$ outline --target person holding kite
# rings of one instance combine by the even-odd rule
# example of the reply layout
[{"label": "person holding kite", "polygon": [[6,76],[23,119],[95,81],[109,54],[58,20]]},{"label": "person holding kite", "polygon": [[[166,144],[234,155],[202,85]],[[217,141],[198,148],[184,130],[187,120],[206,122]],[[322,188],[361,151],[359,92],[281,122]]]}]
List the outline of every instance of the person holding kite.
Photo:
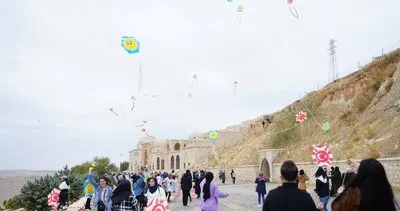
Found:
[{"label": "person holding kite", "polygon": [[93,168],[91,166],[89,169],[88,179],[90,183],[94,185],[95,189],[95,197],[93,202],[93,206],[98,209],[96,210],[99,211],[111,211],[112,209],[112,203],[111,199],[112,195],[112,189],[110,185],[109,186],[110,182],[108,178],[104,176],[100,177],[99,182],[99,183],[94,180],[94,176],[92,173]]}]

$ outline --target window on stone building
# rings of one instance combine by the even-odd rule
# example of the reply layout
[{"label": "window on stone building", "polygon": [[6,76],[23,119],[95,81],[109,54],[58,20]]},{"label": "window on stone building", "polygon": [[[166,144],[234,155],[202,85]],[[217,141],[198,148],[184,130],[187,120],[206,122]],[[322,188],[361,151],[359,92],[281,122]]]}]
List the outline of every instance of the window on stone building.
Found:
[{"label": "window on stone building", "polygon": [[162,170],[166,169],[164,167],[165,162],[163,158],[161,161],[161,170]]},{"label": "window on stone building", "polygon": [[157,170],[160,170],[160,159],[161,158],[157,157],[156,166],[157,166]]},{"label": "window on stone building", "polygon": [[188,163],[188,166],[190,166],[190,163]]},{"label": "window on stone building", "polygon": [[186,167],[186,163],[184,163],[184,170]]},{"label": "window on stone building", "polygon": [[180,169],[180,158],[178,154],[176,157],[176,169]]},{"label": "window on stone building", "polygon": [[174,150],[176,151],[180,150],[180,144],[178,143],[177,142],[174,146]]},{"label": "window on stone building", "polygon": [[174,156],[171,156],[170,169],[173,170],[174,168]]}]

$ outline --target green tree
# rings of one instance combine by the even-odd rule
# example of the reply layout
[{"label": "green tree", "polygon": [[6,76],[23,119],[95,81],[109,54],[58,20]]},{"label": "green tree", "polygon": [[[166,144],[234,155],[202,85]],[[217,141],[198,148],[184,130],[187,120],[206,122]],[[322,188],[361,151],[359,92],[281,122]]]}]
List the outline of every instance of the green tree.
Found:
[{"label": "green tree", "polygon": [[99,176],[109,172],[114,172],[118,171],[118,169],[116,165],[112,163],[108,157],[95,157],[93,161],[94,161],[95,167],[93,170],[94,173]]},{"label": "green tree", "polygon": [[[12,197],[7,200],[3,201],[3,206],[4,204],[5,209],[9,209],[13,210],[18,209],[22,207],[22,204],[21,199],[19,195],[16,195]],[[1,206],[0,209],[1,210],[2,210]]]},{"label": "green tree", "polygon": [[123,171],[125,171],[129,169],[129,162],[127,161],[123,161],[125,162],[120,163],[120,169],[121,173]]},{"label": "green tree", "polygon": [[87,174],[89,169],[91,165],[91,162],[85,162],[79,165],[77,165],[71,168],[71,172],[76,174],[85,175]]}]

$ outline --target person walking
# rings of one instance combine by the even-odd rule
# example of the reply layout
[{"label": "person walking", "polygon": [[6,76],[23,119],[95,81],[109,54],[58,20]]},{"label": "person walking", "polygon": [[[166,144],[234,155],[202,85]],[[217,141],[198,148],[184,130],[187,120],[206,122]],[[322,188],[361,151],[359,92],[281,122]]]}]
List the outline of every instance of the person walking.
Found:
[{"label": "person walking", "polygon": [[163,188],[157,184],[157,180],[154,178],[149,178],[148,184],[147,197],[149,203],[152,199],[160,199],[165,201],[166,199],[166,197],[165,192]]},{"label": "person walking", "polygon": [[186,173],[182,176],[181,181],[182,196],[183,206],[187,207],[188,205],[188,198],[190,194],[190,191],[192,187],[192,182],[190,170],[186,170]]},{"label": "person walking", "polygon": [[320,202],[317,208],[310,194],[297,188],[296,181],[298,174],[298,169],[294,162],[289,160],[283,163],[280,169],[281,175],[282,185],[276,188],[277,189],[270,190],[265,200],[263,207],[263,211],[311,211],[322,210],[323,206]]},{"label": "person walking", "polygon": [[327,206],[328,202],[330,197],[329,184],[328,178],[326,172],[322,167],[319,167],[316,173],[315,172],[316,182],[316,186],[315,191],[319,197],[321,203],[323,203],[324,207],[324,211],[328,211]]},{"label": "person walking", "polygon": [[256,189],[257,194],[258,192],[258,207],[261,207],[264,203],[266,192],[266,181],[267,181],[262,172],[261,172],[257,178],[256,177],[255,183],[257,184]]},{"label": "person walking", "polygon": [[230,174],[232,179],[233,184],[235,184],[236,176],[236,174],[232,168],[232,170]]},{"label": "person walking", "polygon": [[207,172],[205,175],[205,180],[202,181],[200,185],[201,189],[201,210],[204,211],[218,211],[218,198],[224,198],[230,195],[227,193],[221,192],[215,183],[213,182],[214,176],[212,172]]},{"label": "person walking", "polygon": [[302,168],[299,173],[298,182],[299,180],[298,184],[298,188],[301,190],[306,191],[307,189],[307,181],[309,181],[309,177],[307,175]]}]

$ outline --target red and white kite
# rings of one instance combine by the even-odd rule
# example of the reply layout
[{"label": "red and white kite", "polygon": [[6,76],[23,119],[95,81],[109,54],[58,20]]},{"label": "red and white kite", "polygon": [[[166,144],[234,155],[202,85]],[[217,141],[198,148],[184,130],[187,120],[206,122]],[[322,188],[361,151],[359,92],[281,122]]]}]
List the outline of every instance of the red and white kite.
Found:
[{"label": "red and white kite", "polygon": [[154,198],[147,204],[146,211],[170,211],[170,207],[166,201],[160,199]]},{"label": "red and white kite", "polygon": [[323,167],[331,166],[332,162],[333,155],[331,149],[324,145],[318,145],[320,146],[315,146],[313,147],[312,158],[317,162],[318,166]]},{"label": "red and white kite", "polygon": [[193,198],[197,196],[196,192],[195,194],[195,189],[193,187],[191,190],[191,195]]},{"label": "red and white kite", "polygon": [[307,118],[307,113],[302,111],[300,111],[296,116],[296,122],[300,122],[300,123],[304,122]]},{"label": "red and white kite", "polygon": [[54,188],[48,196],[48,206],[55,208],[57,208],[59,203],[60,190],[55,188]]}]

